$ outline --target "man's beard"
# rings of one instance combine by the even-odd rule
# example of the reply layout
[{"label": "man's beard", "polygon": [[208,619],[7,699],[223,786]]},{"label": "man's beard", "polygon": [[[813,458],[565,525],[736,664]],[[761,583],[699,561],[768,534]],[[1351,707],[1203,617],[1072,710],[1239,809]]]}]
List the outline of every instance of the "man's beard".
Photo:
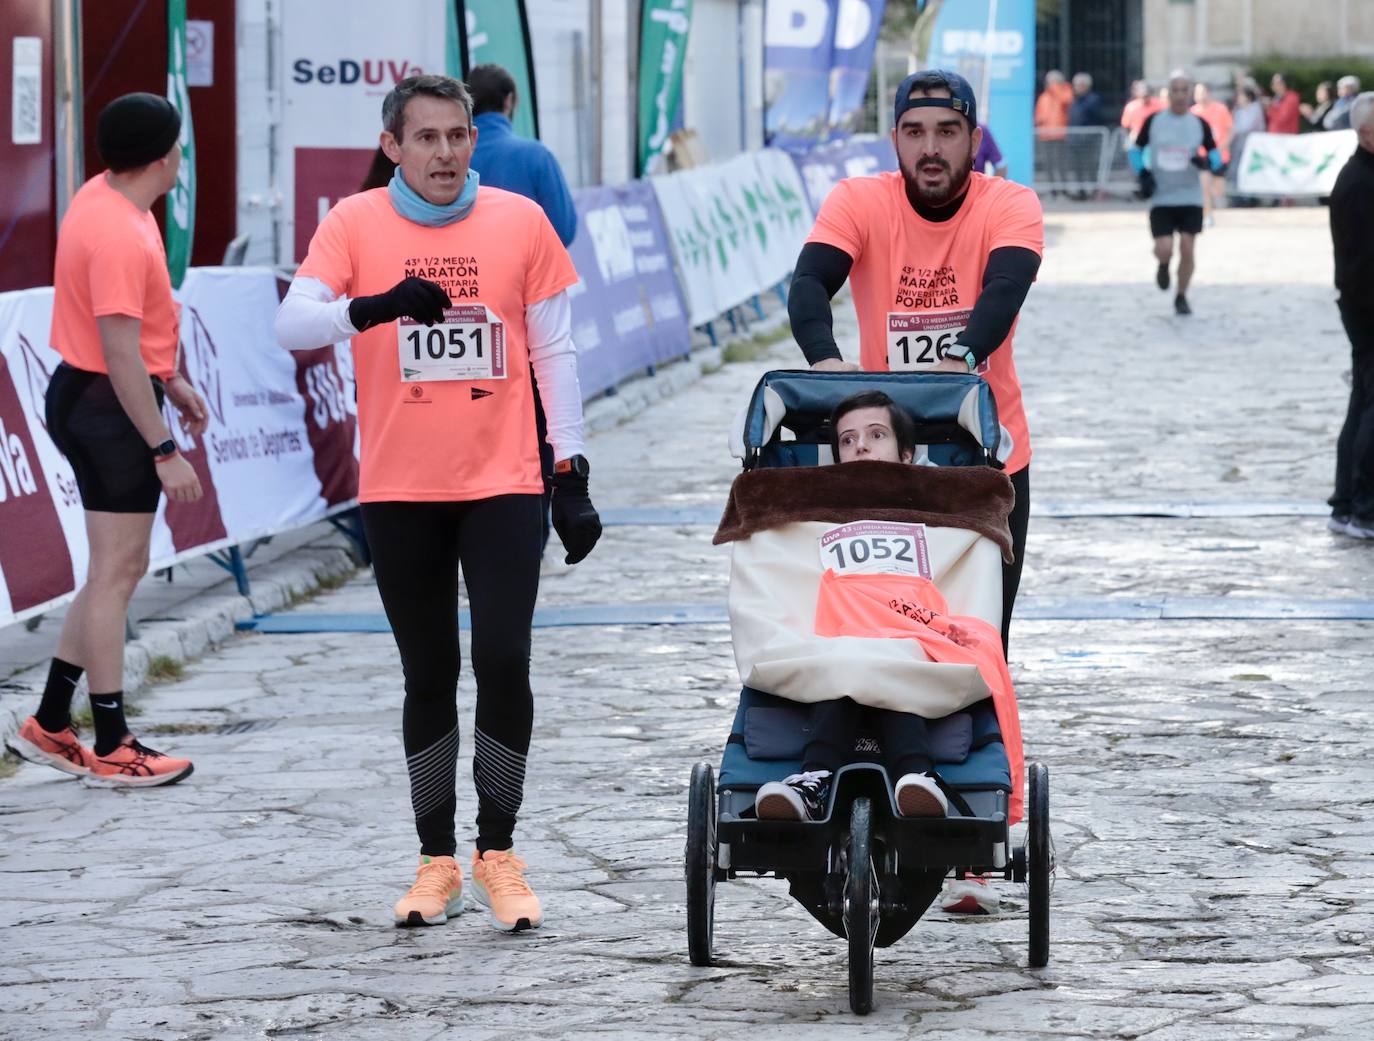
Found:
[{"label": "man's beard", "polygon": [[[908,199],[912,204],[933,208],[939,208],[949,204],[964,192],[973,169],[974,156],[971,150],[967,160],[958,170],[953,169],[949,163],[937,157],[922,157],[916,165],[916,169],[909,171],[903,166],[901,170]],[[949,186],[944,189],[928,189],[919,185],[919,166],[933,162],[938,163],[950,176]]]}]

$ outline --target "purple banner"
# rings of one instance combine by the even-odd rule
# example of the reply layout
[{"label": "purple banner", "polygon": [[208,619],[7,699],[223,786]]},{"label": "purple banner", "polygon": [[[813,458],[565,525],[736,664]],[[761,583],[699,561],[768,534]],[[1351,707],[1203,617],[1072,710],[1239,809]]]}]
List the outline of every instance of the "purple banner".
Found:
[{"label": "purple banner", "polygon": [[613,387],[630,374],[689,352],[690,331],[684,299],[676,277],[667,233],[653,189],[646,180],[626,184],[583,189],[573,193],[579,221],[577,234],[569,251],[582,281],[572,289],[573,338],[578,350],[580,387],[585,398]]},{"label": "purple banner", "polygon": [[867,176],[886,171],[895,171],[898,167],[892,142],[885,138],[870,138],[863,140],[851,140],[822,147],[803,154],[794,154],[793,158],[798,167],[813,213],[818,213],[824,199],[839,181],[848,177]]}]

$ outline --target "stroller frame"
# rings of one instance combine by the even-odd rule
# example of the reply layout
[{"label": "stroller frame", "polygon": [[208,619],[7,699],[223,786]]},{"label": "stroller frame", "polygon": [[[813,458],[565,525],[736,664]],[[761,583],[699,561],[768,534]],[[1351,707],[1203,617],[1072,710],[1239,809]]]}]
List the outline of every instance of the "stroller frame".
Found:
[{"label": "stroller frame", "polygon": [[[833,777],[824,818],[814,821],[759,820],[752,815],[756,785],[717,787],[714,767],[704,762],[694,765],[689,784],[685,870],[689,959],[694,966],[711,965],[716,886],[743,876],[787,879],[791,894],[819,923],[848,942],[849,1004],[861,1016],[872,1010],[874,950],[902,939],[935,900],[947,875],[976,874],[1029,884],[1029,965],[1040,968],[1048,963],[1051,878],[1055,861],[1049,828],[1049,771],[1042,763],[1028,763],[1025,842],[1011,850],[1006,791],[995,788],[947,788],[956,817],[904,818],[896,808],[892,779],[880,763],[857,760],[840,768]],[[765,374],[753,395],[742,429],[745,470],[767,464],[766,449],[779,446],[779,430],[786,424],[818,445],[825,430],[823,414],[845,397],[864,389],[882,389],[915,415],[919,440],[952,465],[996,465],[999,431],[991,392],[979,377],[880,373],[777,372]],[[805,463],[784,452],[779,465]]]}]

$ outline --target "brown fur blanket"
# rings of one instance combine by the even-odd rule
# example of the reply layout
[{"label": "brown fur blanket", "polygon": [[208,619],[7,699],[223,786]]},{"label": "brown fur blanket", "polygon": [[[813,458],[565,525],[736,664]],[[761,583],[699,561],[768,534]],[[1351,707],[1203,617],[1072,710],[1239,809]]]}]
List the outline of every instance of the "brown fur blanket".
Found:
[{"label": "brown fur blanket", "polygon": [[736,477],[713,544],[721,544],[788,523],[803,521],[826,521],[841,523],[862,519],[924,524],[973,530],[999,544],[1004,561],[1012,561],[1012,541],[1007,519],[1015,500],[1010,478],[991,467],[933,467],[884,462],[864,461],[815,467],[755,469]]}]

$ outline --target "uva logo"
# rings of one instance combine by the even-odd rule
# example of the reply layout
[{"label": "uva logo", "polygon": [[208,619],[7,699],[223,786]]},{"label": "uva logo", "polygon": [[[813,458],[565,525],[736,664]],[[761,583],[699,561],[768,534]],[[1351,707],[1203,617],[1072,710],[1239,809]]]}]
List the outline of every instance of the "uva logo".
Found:
[{"label": "uva logo", "polygon": [[38,489],[28,457],[20,437],[17,433],[9,433],[6,429],[3,419],[0,419],[0,503],[13,496],[18,497],[35,494]]},{"label": "uva logo", "polygon": [[350,85],[361,82],[370,85],[394,84],[407,77],[421,74],[423,70],[406,60],[366,59],[360,62],[350,59],[341,59],[336,62],[315,63],[308,58],[299,58],[292,65],[292,78],[295,83],[302,84],[316,83],[324,85]]}]

